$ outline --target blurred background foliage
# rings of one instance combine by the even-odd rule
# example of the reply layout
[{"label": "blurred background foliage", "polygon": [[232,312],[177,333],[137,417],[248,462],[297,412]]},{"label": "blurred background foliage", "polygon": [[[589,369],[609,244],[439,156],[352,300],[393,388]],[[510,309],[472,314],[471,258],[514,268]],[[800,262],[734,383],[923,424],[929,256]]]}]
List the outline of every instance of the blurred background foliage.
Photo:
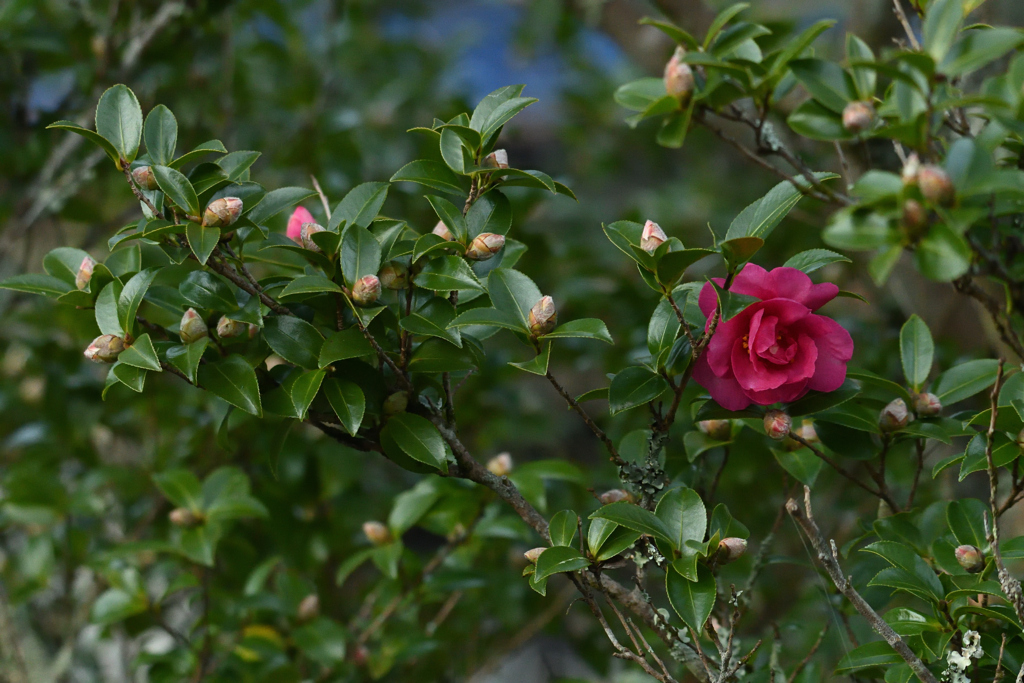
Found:
[{"label": "blurred background foliage", "polygon": [[[741,209],[777,182],[697,128],[682,151],[657,147],[652,126],[629,129],[611,95],[620,83],[657,74],[673,49],[665,35],[636,21],[660,12],[699,36],[722,3],[692,0],[443,0],[161,0],[0,0],[0,276],[35,270],[42,254],[59,245],[80,247],[103,259],[108,235],[137,216],[138,204],[81,138],[43,129],[57,118],[90,121],[97,95],[114,82],[128,83],[147,109],[162,102],[178,115],[181,149],[217,137],[233,150],[263,150],[254,171],[266,186],[307,185],[315,174],[333,203],[361,181],[384,180],[411,158],[436,156],[435,141],[406,130],[461,113],[497,86],[522,82],[538,102],[506,128],[503,142],[515,167],[543,169],[573,188],[580,202],[523,191],[512,196],[517,218],[512,234],[530,247],[519,267],[555,298],[564,318],[600,317],[620,344],[608,350],[581,341],[553,361],[572,394],[605,385],[604,372],[645,351],[647,319],[657,299],[601,233],[601,222],[654,219],[688,246],[708,246]],[[0,291],[0,657],[0,679],[20,661],[35,681],[184,681],[190,668],[165,628],[187,618],[189,606],[106,626],[94,603],[107,588],[140,581],[151,598],[182,587],[182,573],[210,585],[219,639],[235,646],[231,681],[302,681],[303,663],[282,638],[302,596],[317,593],[323,613],[361,634],[371,623],[365,604],[378,611],[396,589],[365,564],[339,590],[334,577],[343,560],[367,545],[359,529],[367,519],[386,519],[395,496],[420,478],[380,458],[349,451],[310,429],[292,432],[275,462],[268,457],[272,439],[234,413],[224,425],[225,405],[171,377],[159,377],[160,390],[138,395],[118,387],[101,403],[104,370],[84,362],[81,351],[93,335],[92,313]],[[369,662],[347,661],[330,680],[641,680],[613,661],[596,623],[555,580],[546,599],[534,594],[519,577],[529,537],[496,529],[486,544],[479,537],[457,550],[423,612],[402,608],[387,626],[366,637]],[[597,443],[543,382],[506,366],[519,352],[510,343],[467,382],[458,421],[480,456],[509,451],[517,464],[544,458],[566,459],[617,483]],[[868,298],[870,305],[846,298],[831,310],[857,342],[856,366],[897,377],[899,327],[912,310],[923,316],[936,336],[940,368],[995,346],[974,309],[947,286],[926,282],[911,268],[899,268],[883,290],[877,290],[859,262],[821,275]],[[145,550],[145,541],[168,537],[167,505],[149,476],[172,466],[188,467],[202,476],[229,462],[244,469],[271,517],[237,523],[221,542],[216,573],[189,568],[181,560]],[[785,648],[797,662],[829,619],[830,608],[792,526],[783,526],[747,629],[757,631],[786,615]],[[838,57],[846,31],[854,31],[875,48],[890,45],[900,31],[888,2],[766,0],[753,7],[751,19],[800,29],[824,17],[840,21],[816,43],[819,49]],[[714,495],[750,527],[755,544],[767,533],[784,498],[784,472],[752,438],[750,448],[735,448],[728,478]],[[821,207],[805,200],[756,259],[770,268],[802,249],[820,246]],[[857,515],[872,505],[823,471],[837,536],[856,533]],[[383,210],[427,230],[434,214],[415,187],[395,185]],[[804,680],[821,680],[851,641],[844,628],[834,628],[822,661],[805,669]],[[547,514],[568,506],[587,507],[589,492],[555,481],[546,488]],[[708,486],[707,457],[689,464],[680,439],[668,447],[670,468]],[[992,1],[975,20],[1019,26],[1024,16],[1020,3]],[[637,411],[612,418],[608,431],[616,440],[646,426]],[[426,560],[444,538],[414,529],[405,543]],[[270,631],[253,631],[254,615],[270,613]],[[890,162],[893,152],[881,141],[867,153]],[[459,595],[450,614],[437,620],[454,591]],[[252,579],[259,566],[267,567],[267,582]],[[725,571],[742,577],[744,562]]]}]

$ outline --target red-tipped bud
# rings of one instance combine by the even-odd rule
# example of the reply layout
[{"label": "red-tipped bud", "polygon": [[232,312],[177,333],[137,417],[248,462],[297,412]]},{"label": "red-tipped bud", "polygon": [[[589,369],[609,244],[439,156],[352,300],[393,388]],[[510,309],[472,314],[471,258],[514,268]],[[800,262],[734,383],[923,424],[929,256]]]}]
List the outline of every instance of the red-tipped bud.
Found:
[{"label": "red-tipped bud", "polygon": [[486,466],[489,472],[499,477],[507,476],[513,470],[513,462],[510,454],[506,452],[495,456],[488,461]]},{"label": "red-tipped bud", "polygon": [[485,159],[483,165],[484,167],[502,169],[509,169],[508,156],[506,150],[502,149],[498,149],[490,153]]},{"label": "red-tipped bud", "polygon": [[231,225],[236,222],[240,215],[243,208],[243,204],[242,200],[236,197],[224,197],[215,200],[208,205],[203,217],[203,225],[207,227],[226,227]]},{"label": "red-tipped bud", "polygon": [[139,166],[132,170],[131,174],[134,181],[140,188],[149,191],[155,190],[159,187],[151,166]]},{"label": "red-tipped bud", "polygon": [[226,316],[222,316],[219,320],[216,327],[217,336],[222,339],[237,337],[247,333],[247,324],[231,319]]},{"label": "red-tipped bud", "polygon": [[653,253],[659,247],[668,239],[667,235],[659,225],[651,220],[647,220],[643,228],[640,245],[643,250],[649,253]]},{"label": "red-tipped bud", "polygon": [[446,241],[454,241],[454,236],[443,221],[438,221],[432,231],[432,233],[439,236]]},{"label": "red-tipped bud", "polygon": [[505,238],[503,235],[491,233],[480,233],[471,243],[465,254],[466,258],[477,261],[484,261],[490,259],[502,249],[505,243]]},{"label": "red-tipped bud", "polygon": [[531,563],[535,564],[540,556],[547,548],[545,547],[539,547],[528,550],[524,553],[524,557]]},{"label": "red-tipped bud", "polygon": [[966,570],[971,573],[979,573],[984,567],[984,558],[980,550],[976,547],[972,545],[960,545],[955,550],[955,556],[958,563]]},{"label": "red-tipped bud", "polygon": [[77,290],[84,290],[89,286],[94,270],[96,263],[90,256],[85,256],[81,262],[76,277],[75,282]]},{"label": "red-tipped bud", "polygon": [[913,199],[906,199],[903,204],[900,222],[907,236],[915,240],[923,236],[923,234],[928,224],[928,213],[925,207],[919,202]]},{"label": "red-tipped bud", "polygon": [[528,321],[531,334],[535,337],[549,333],[554,329],[557,323],[557,313],[551,296],[543,296],[529,311]]},{"label": "red-tipped bud", "polygon": [[956,190],[949,176],[943,168],[933,165],[926,165],[921,167],[917,175],[918,186],[925,199],[933,205],[950,206],[956,201]]},{"label": "red-tipped bud", "polygon": [[870,102],[860,101],[855,101],[848,104],[844,109],[842,115],[842,121],[844,129],[850,133],[859,134],[870,129],[875,119],[875,110]]},{"label": "red-tipped bud", "polygon": [[297,619],[302,622],[310,621],[319,616],[320,610],[320,603],[317,594],[308,594],[299,604],[297,610]]},{"label": "red-tipped bud", "polygon": [[920,159],[916,153],[912,153],[907,159],[902,169],[901,175],[904,186],[916,185],[918,181],[918,177],[921,167]]},{"label": "red-tipped bud", "polygon": [[381,294],[381,283],[378,277],[374,275],[368,275],[357,280],[352,289],[352,300],[358,305],[363,306],[367,306],[371,305],[377,301]]},{"label": "red-tipped bud", "polygon": [[914,412],[920,417],[933,417],[939,415],[942,409],[942,405],[937,396],[931,393],[924,392],[919,394],[914,394]]},{"label": "red-tipped bud", "polygon": [[706,420],[696,423],[699,430],[713,439],[720,441],[725,441],[730,439],[731,435],[731,424],[729,420]]},{"label": "red-tipped bud", "polygon": [[209,335],[207,325],[200,315],[192,308],[189,308],[183,316],[179,328],[179,336],[184,344],[189,344]]},{"label": "red-tipped bud", "polygon": [[779,441],[783,441],[789,436],[792,425],[792,419],[788,414],[781,410],[769,410],[765,415],[763,421],[764,428],[767,435],[774,440]]},{"label": "red-tipped bud", "polygon": [[745,553],[747,546],[746,540],[736,537],[728,537],[720,540],[717,558],[719,564],[727,564],[738,559]]},{"label": "red-tipped bud", "polygon": [[125,348],[123,339],[114,335],[106,334],[97,337],[91,342],[84,352],[85,357],[94,362],[111,364],[116,362],[118,356]]},{"label": "red-tipped bud", "polygon": [[362,644],[358,644],[353,648],[351,650],[351,658],[353,663],[358,667],[362,667],[366,665],[369,660],[370,653],[368,648]]},{"label": "red-tipped bud", "polygon": [[168,518],[170,522],[176,526],[187,528],[194,527],[202,522],[202,518],[197,514],[186,508],[175,508],[169,513]]},{"label": "red-tipped bud", "polygon": [[286,236],[295,242],[301,244],[301,232],[303,224],[315,222],[314,218],[310,212],[302,206],[297,206],[289,219],[286,230]]},{"label": "red-tipped bud", "polygon": [[667,94],[685,103],[690,99],[695,88],[695,81],[692,69],[689,64],[684,62],[685,52],[682,47],[678,47],[671,58],[666,64],[664,71],[664,83]]},{"label": "red-tipped bud", "polygon": [[611,504],[617,502],[635,502],[634,496],[627,491],[620,489],[611,489],[599,495],[599,501],[604,505]]},{"label": "red-tipped bud", "polygon": [[392,261],[384,266],[377,275],[382,287],[392,290],[402,290],[408,288],[409,284],[409,272],[407,267],[401,263],[396,261]]},{"label": "red-tipped bud", "polygon": [[321,248],[313,241],[312,236],[317,233],[327,231],[324,227],[314,222],[308,222],[301,225],[300,240],[304,249],[318,253],[322,253]]},{"label": "red-tipped bud", "polygon": [[905,427],[909,422],[909,413],[907,405],[900,397],[887,404],[880,413],[879,418],[879,427],[884,432],[890,432],[897,431]]},{"label": "red-tipped bud", "polygon": [[382,409],[384,414],[389,416],[398,414],[406,411],[408,404],[408,400],[409,396],[407,392],[401,391],[390,394],[383,403]]},{"label": "red-tipped bud", "polygon": [[375,546],[380,546],[389,543],[393,540],[389,529],[382,523],[378,521],[368,521],[363,524],[362,530],[367,539]]}]

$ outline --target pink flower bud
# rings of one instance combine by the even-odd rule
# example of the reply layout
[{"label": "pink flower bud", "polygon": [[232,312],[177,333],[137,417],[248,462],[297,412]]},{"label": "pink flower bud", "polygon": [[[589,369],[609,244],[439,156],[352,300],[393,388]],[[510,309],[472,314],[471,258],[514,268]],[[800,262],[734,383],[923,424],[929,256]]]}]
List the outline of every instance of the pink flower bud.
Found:
[{"label": "pink flower bud", "polygon": [[89,286],[94,270],[96,263],[90,256],[85,256],[81,262],[79,269],[76,275],[75,283],[78,290],[84,290]]},{"label": "pink flower bud", "polygon": [[320,605],[318,595],[314,594],[308,594],[299,604],[297,610],[297,619],[301,622],[306,622],[315,619],[320,614]]},{"label": "pink flower bud", "polygon": [[933,417],[940,414],[942,409],[941,403],[937,396],[931,393],[924,392],[919,394],[914,394],[914,412],[920,417]]},{"label": "pink flower bud", "polygon": [[123,339],[114,335],[106,334],[97,337],[91,342],[84,352],[85,357],[94,362],[111,364],[116,362],[118,356],[125,348]]},{"label": "pink flower bud", "polygon": [[193,308],[189,308],[183,316],[179,328],[179,336],[184,344],[189,344],[202,338],[208,336],[208,328],[205,322]]},{"label": "pink flower bud", "polygon": [[301,244],[302,240],[301,236],[303,223],[315,223],[315,219],[307,209],[299,205],[293,212],[288,221],[286,232],[287,237],[297,243]]},{"label": "pink flower bud", "polygon": [[307,250],[318,253],[322,253],[321,248],[312,240],[312,235],[326,231],[324,227],[314,222],[308,222],[302,224],[300,232],[300,244]]},{"label": "pink flower bud", "polygon": [[524,556],[530,563],[535,564],[540,556],[547,548],[545,547],[536,547],[525,552]]},{"label": "pink flower bud", "polygon": [[439,236],[447,241],[453,241],[455,238],[443,221],[438,221],[432,231],[432,233]]},{"label": "pink flower bud", "polygon": [[906,199],[903,204],[900,223],[903,228],[906,235],[916,241],[918,239],[923,236],[925,230],[928,224],[928,213],[924,206],[919,202],[913,199]]},{"label": "pink flower bud", "polygon": [[226,316],[222,316],[217,323],[216,330],[217,336],[222,339],[237,337],[247,332],[247,324],[231,319]]},{"label": "pink flower bud", "polygon": [[131,174],[134,181],[140,188],[149,191],[155,190],[159,187],[151,166],[140,166],[132,170]]},{"label": "pink flower bud", "polygon": [[190,510],[185,508],[175,508],[169,513],[168,518],[170,522],[176,526],[186,528],[190,528],[198,525],[203,521],[201,517]]},{"label": "pink flower bud", "polygon": [[634,496],[627,491],[620,489],[611,489],[599,495],[599,501],[604,505],[611,504],[617,502],[627,502],[631,503],[635,501]]},{"label": "pink flower bud", "polygon": [[892,401],[884,407],[879,416],[879,427],[884,432],[890,432],[897,431],[905,427],[909,422],[909,412],[906,404],[900,397]]},{"label": "pink flower bud", "polygon": [[844,129],[855,134],[859,134],[870,129],[875,119],[875,110],[870,102],[860,101],[855,101],[849,103],[844,109],[842,115],[842,120]]},{"label": "pink flower bud", "polygon": [[729,420],[707,420],[696,423],[699,430],[713,439],[720,441],[725,441],[731,439],[731,424]]},{"label": "pink flower bud", "polygon": [[719,548],[717,558],[719,564],[727,564],[738,559],[745,553],[747,546],[746,540],[736,537],[728,537],[723,539],[719,543]]},{"label": "pink flower bud", "polygon": [[226,227],[231,225],[236,222],[240,215],[243,208],[243,204],[242,200],[236,197],[224,197],[215,200],[208,205],[203,217],[203,225],[207,227]]},{"label": "pink flower bud", "polygon": [[792,425],[792,419],[788,414],[781,410],[769,410],[765,415],[763,421],[764,428],[767,435],[774,440],[781,441],[785,439],[789,436]]},{"label": "pink flower bud", "polygon": [[488,461],[486,466],[489,472],[499,477],[506,476],[511,473],[513,466],[513,462],[509,453],[501,453]]},{"label": "pink flower bud", "polygon": [[684,48],[678,47],[671,58],[667,63],[664,70],[664,83],[667,94],[685,103],[690,99],[695,87],[693,72],[689,64],[684,62],[685,52]]},{"label": "pink flower bud", "polygon": [[528,321],[531,334],[535,337],[549,333],[554,329],[557,323],[557,313],[551,296],[543,296],[529,311]]},{"label": "pink flower bud", "polygon": [[389,416],[398,414],[406,411],[409,397],[408,392],[402,391],[391,393],[385,400],[382,407],[384,414]]},{"label": "pink flower bud", "polygon": [[971,573],[979,573],[984,567],[984,558],[980,551],[977,547],[970,545],[960,545],[955,550],[955,556],[958,563],[966,570]]},{"label": "pink flower bud", "polygon": [[490,153],[485,159],[483,165],[490,168],[505,169],[509,169],[508,156],[506,150],[502,149],[498,149]]},{"label": "pink flower bud", "polygon": [[379,299],[381,292],[381,283],[377,276],[373,275],[368,275],[357,280],[352,289],[352,299],[357,305],[364,306],[368,306],[373,304]]},{"label": "pink flower bud", "polygon": [[651,220],[647,220],[643,228],[640,245],[643,250],[649,253],[655,252],[668,238],[662,228]]},{"label": "pink flower bud", "polygon": [[403,264],[396,261],[392,261],[387,264],[379,271],[378,276],[382,287],[391,290],[402,290],[407,288],[409,284],[409,275],[408,268]]},{"label": "pink flower bud", "polygon": [[380,546],[389,543],[393,540],[389,529],[382,523],[378,521],[368,521],[363,524],[362,530],[367,539],[375,546]]},{"label": "pink flower bud", "polygon": [[955,202],[956,196],[956,191],[951,180],[945,170],[935,165],[923,165],[917,175],[918,185],[922,194],[927,201],[934,205],[949,206]]},{"label": "pink flower bud", "polygon": [[916,153],[912,153],[908,158],[902,169],[901,175],[904,186],[916,185],[918,181],[918,177],[921,167],[920,159]]},{"label": "pink flower bud", "polygon": [[502,249],[505,243],[505,238],[503,235],[491,233],[480,233],[471,243],[465,254],[467,259],[478,261],[484,261],[490,259]]}]

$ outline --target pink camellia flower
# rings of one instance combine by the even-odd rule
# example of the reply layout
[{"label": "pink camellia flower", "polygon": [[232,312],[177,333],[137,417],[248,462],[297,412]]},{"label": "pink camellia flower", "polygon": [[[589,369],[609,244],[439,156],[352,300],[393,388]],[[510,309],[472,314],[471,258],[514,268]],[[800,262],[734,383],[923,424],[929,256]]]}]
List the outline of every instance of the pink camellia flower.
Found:
[{"label": "pink camellia flower", "polygon": [[[740,411],[752,403],[763,405],[796,400],[811,390],[826,392],[838,389],[845,380],[847,363],[852,356],[853,342],[848,332],[832,319],[813,313],[837,295],[838,287],[832,283],[814,284],[806,274],[794,268],[782,267],[768,271],[754,264],[747,264],[735,278],[730,291],[760,299],[729,320],[719,324],[706,351],[698,360],[692,376],[723,408]],[[707,282],[699,295],[699,308],[710,320],[717,301],[714,286]]]},{"label": "pink camellia flower", "polygon": [[315,219],[309,211],[300,205],[294,211],[289,219],[286,233],[287,237],[298,243],[301,243],[301,237],[302,225],[305,223],[315,223]]}]

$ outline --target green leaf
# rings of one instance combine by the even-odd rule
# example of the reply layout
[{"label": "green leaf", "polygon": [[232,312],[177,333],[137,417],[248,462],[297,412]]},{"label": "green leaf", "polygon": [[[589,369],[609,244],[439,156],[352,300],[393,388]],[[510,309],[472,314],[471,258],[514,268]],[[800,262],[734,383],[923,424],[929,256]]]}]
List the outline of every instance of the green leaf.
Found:
[{"label": "green leaf", "polygon": [[404,166],[390,178],[390,182],[397,182],[404,181],[417,183],[441,191],[456,194],[462,194],[463,190],[458,176],[442,163],[428,160],[416,160]]},{"label": "green leaf", "polygon": [[500,88],[488,94],[480,101],[472,114],[469,123],[470,127],[478,131],[482,130],[487,121],[492,115],[495,110],[502,104],[521,95],[524,85],[508,85]]},{"label": "green leaf", "polygon": [[327,292],[332,293],[342,293],[342,288],[330,279],[320,275],[305,275],[297,278],[288,283],[284,289],[280,292],[279,297],[283,299],[292,296],[315,294]]},{"label": "green leaf", "polygon": [[221,230],[217,227],[207,227],[195,222],[188,222],[186,226],[186,234],[190,248],[197,259],[201,264],[205,265],[210,256],[219,243],[221,236]]},{"label": "green leaf", "polygon": [[687,541],[703,542],[707,526],[707,515],[705,506],[699,495],[692,489],[684,487],[678,487],[669,491],[659,500],[655,512],[656,516],[663,521],[671,535],[673,547],[680,549],[684,547]]},{"label": "green leaf", "polygon": [[494,307],[504,313],[518,319],[524,330],[529,329],[529,311],[542,297],[540,291],[530,278],[517,270],[498,268],[490,272],[488,279],[488,293]]},{"label": "green leaf", "polygon": [[[963,481],[970,473],[987,470],[987,439],[985,433],[974,435],[968,443],[961,466],[958,480]],[[1021,451],[1015,442],[1010,440],[1002,432],[997,432],[993,438],[992,460],[996,468],[1008,466],[1021,455]],[[1012,413],[1014,411],[1004,411]]]},{"label": "green leaf", "polygon": [[119,362],[142,369],[158,372],[163,372],[154,347],[148,334],[143,334],[128,348],[119,354],[118,359]]},{"label": "green leaf", "polygon": [[284,315],[267,318],[264,324],[263,335],[272,350],[287,361],[306,369],[317,369],[324,338],[313,325],[295,316]]},{"label": "green leaf", "polygon": [[626,368],[620,372],[612,379],[609,391],[609,412],[613,415],[628,409],[645,404],[658,398],[670,388],[663,377],[645,367],[636,366]]},{"label": "green leaf", "polygon": [[519,320],[512,315],[493,308],[475,308],[464,312],[449,323],[448,328],[455,328],[469,326],[492,326],[501,327],[517,331],[525,331],[526,329]]},{"label": "green leaf", "polygon": [[[493,108],[485,120],[480,126],[481,137],[484,141],[488,141],[502,126],[527,107],[538,101],[536,98],[515,97],[504,101]],[[471,127],[476,127],[471,120]]]},{"label": "green leaf", "polygon": [[344,661],[346,652],[346,632],[337,622],[324,617],[320,617],[309,623],[301,626],[292,631],[291,635],[294,642],[300,651],[312,660],[324,667],[329,668],[336,666]]},{"label": "green leaf", "polygon": [[963,0],[931,0],[928,6],[923,25],[923,42],[924,50],[938,63],[942,62],[952,45],[958,32],[960,24],[964,17]]},{"label": "green leaf", "polygon": [[796,479],[806,486],[813,486],[825,462],[818,458],[809,448],[800,448],[792,451],[772,449],[772,453],[780,466]]},{"label": "green leaf", "polygon": [[243,356],[235,354],[214,363],[208,363],[200,366],[198,376],[201,386],[222,399],[248,413],[261,417],[262,410],[256,373]]},{"label": "green leaf", "polygon": [[309,407],[319,391],[326,372],[322,370],[311,370],[301,373],[294,373],[289,377],[287,389],[299,420],[305,418]]},{"label": "green leaf", "polygon": [[414,487],[395,496],[393,506],[388,518],[388,525],[394,536],[399,537],[419,522],[422,517],[433,507],[442,496],[442,492],[434,479],[426,479],[417,483]]},{"label": "green leaf", "polygon": [[719,13],[712,22],[708,30],[703,43],[703,47],[706,51],[708,48],[725,26],[736,16],[750,6],[749,3],[741,3],[731,5]]},{"label": "green leaf", "polygon": [[832,251],[824,249],[811,249],[798,253],[785,262],[784,267],[790,267],[795,268],[809,274],[827,265],[840,262],[853,263],[850,259],[842,255]]},{"label": "green leaf", "polygon": [[166,166],[157,165],[152,167],[154,175],[159,187],[175,205],[192,215],[201,218],[199,201],[195,190],[189,180],[181,172]]},{"label": "green leaf", "polygon": [[937,71],[949,77],[961,76],[984,66],[1020,46],[1024,41],[1024,35],[1017,28],[1003,27],[966,30],[938,66]]},{"label": "green leaf", "polygon": [[971,498],[964,498],[950,502],[946,510],[946,517],[951,531],[959,544],[971,545],[981,549],[985,548],[988,542],[984,526],[985,517],[989,512],[987,507],[982,501]]},{"label": "green leaf", "polygon": [[331,231],[337,231],[343,221],[346,226],[358,226],[364,228],[368,228],[381,209],[386,199],[390,186],[388,182],[368,182],[358,185],[350,190],[334,209],[328,226]]},{"label": "green leaf", "polygon": [[791,61],[789,65],[794,75],[816,100],[829,109],[837,113],[841,114],[848,103],[857,99],[857,93],[850,75],[836,63],[819,59],[800,59]]},{"label": "green leaf", "polygon": [[50,275],[38,274],[29,274],[15,275],[0,282],[0,289],[5,289],[27,293],[40,294],[53,298],[57,298],[75,289],[64,281]]},{"label": "green leaf", "polygon": [[138,393],[142,392],[144,388],[147,372],[140,368],[118,362],[111,367],[110,372],[116,380],[130,389]]},{"label": "green leaf", "polygon": [[874,96],[877,77],[875,71],[870,68],[851,66],[855,63],[871,63],[876,60],[873,52],[866,42],[852,33],[847,33],[846,48],[847,58],[851,65],[850,71],[858,93],[859,99],[864,100],[869,100]]},{"label": "green leaf", "polygon": [[122,288],[120,281],[114,279],[104,287],[97,298],[94,311],[97,324],[102,334],[112,334],[123,338],[124,330],[118,304]]},{"label": "green leaf", "polygon": [[226,154],[227,150],[221,141],[217,140],[212,140],[200,144],[196,148],[176,159],[167,165],[171,168],[180,169],[187,164],[207,154],[216,153]]},{"label": "green leaf", "polygon": [[[223,171],[227,180],[233,182],[246,181],[249,177],[249,169],[262,154],[256,151],[236,151],[225,155],[216,161],[216,165],[220,167]],[[234,187],[230,187],[230,192],[235,192]]]},{"label": "green leaf", "polygon": [[914,313],[901,328],[900,339],[901,359],[905,377],[909,385],[916,391],[926,382],[932,366],[934,349],[934,345],[930,331],[924,322]]},{"label": "green leaf", "polygon": [[617,502],[601,507],[590,515],[588,519],[605,519],[637,532],[651,535],[671,545],[674,543],[672,532],[666,524],[652,512],[633,504],[625,502]]},{"label": "green leaf", "polygon": [[837,674],[845,673],[873,667],[881,667],[886,668],[890,666],[903,663],[902,657],[898,654],[884,641],[874,641],[856,648],[845,655],[839,662],[836,669]]},{"label": "green leaf", "polygon": [[638,22],[642,25],[649,25],[659,29],[671,38],[678,44],[684,46],[688,49],[697,51],[698,43],[689,33],[670,22],[650,17],[644,17]]},{"label": "green leaf", "polygon": [[358,328],[353,327],[331,334],[322,344],[318,365],[322,368],[339,361],[373,355],[374,351],[369,342]]},{"label": "green leaf", "polygon": [[499,191],[495,190],[487,193],[475,201],[467,212],[465,217],[468,231],[468,238],[474,238],[484,232],[504,235],[510,230],[512,219],[512,209],[508,199]]},{"label": "green leaf", "polygon": [[341,264],[346,283],[351,287],[362,277],[369,275],[376,275],[380,267],[381,257],[381,251],[380,244],[370,231],[363,227],[354,225],[345,229],[341,250]]},{"label": "green leaf", "polygon": [[365,411],[365,397],[361,388],[354,383],[331,378],[324,383],[324,393],[345,430],[352,436],[356,435],[362,422]]},{"label": "green leaf", "polygon": [[143,125],[143,118],[140,105],[134,93],[126,85],[118,84],[106,90],[101,96],[97,105],[95,116],[96,132],[110,143],[117,151],[120,158],[129,163],[135,159],[141,142]]},{"label": "green leaf", "polygon": [[540,339],[572,338],[585,338],[599,340],[610,344],[614,343],[603,320],[594,318],[587,318],[567,322],[557,327],[550,333],[541,336]]},{"label": "green leaf", "polygon": [[812,391],[788,405],[787,412],[791,417],[805,416],[830,409],[854,398],[860,394],[860,391],[854,383],[847,381],[839,389],[829,392],[822,392]]},{"label": "green leaf", "polygon": [[571,510],[563,510],[553,515],[549,523],[549,533],[551,540],[552,546],[571,546],[576,534],[578,528],[579,518],[577,514]]},{"label": "green leaf", "polygon": [[198,512],[202,510],[201,499],[201,484],[192,472],[184,469],[172,469],[153,475],[153,480],[157,487],[166,498],[176,506]]},{"label": "green leaf", "polygon": [[552,547],[545,549],[537,559],[534,577],[538,582],[557,573],[575,572],[590,566],[590,561],[576,549],[565,545],[557,545]]},{"label": "green leaf", "polygon": [[691,581],[674,569],[666,571],[666,592],[670,603],[674,610],[687,626],[700,634],[714,606],[717,590],[715,578],[707,568],[702,565],[697,566],[697,581]]},{"label": "green leaf", "polygon": [[84,137],[100,147],[116,165],[118,170],[122,170],[119,158],[119,152],[110,142],[96,132],[78,125],[71,121],[63,120],[59,120],[47,126],[47,129],[54,129],[70,131]]},{"label": "green leaf", "polygon": [[429,194],[426,198],[439,218],[454,236],[456,241],[461,242],[465,242],[468,234],[468,228],[466,220],[461,211],[453,204],[444,198]]},{"label": "green leaf", "polygon": [[411,413],[402,413],[389,418],[382,431],[382,439],[391,441],[406,455],[414,460],[434,468],[446,471],[447,467],[445,444],[439,432],[429,420]]},{"label": "green leaf", "polygon": [[132,331],[138,309],[152,282],[158,273],[159,268],[150,268],[137,273],[126,283],[118,296],[117,308],[119,321],[123,332],[122,336]]},{"label": "green leaf", "polygon": [[[742,237],[758,237],[765,241],[774,229],[799,201],[804,196],[790,181],[783,181],[771,189],[766,195],[747,206],[732,222],[726,235],[726,240]],[[833,173],[816,173],[815,178],[820,181],[838,177]],[[801,187],[807,187],[806,181],[800,180]]]},{"label": "green leaf", "polygon": [[617,89],[613,96],[616,103],[630,110],[644,112],[654,103],[659,101],[666,97],[666,89],[662,78],[646,77],[624,84]]},{"label": "green leaf", "polygon": [[754,297],[723,289],[717,282],[711,281],[718,296],[723,321],[728,321],[759,300]]},{"label": "green leaf", "polygon": [[[446,164],[455,172],[459,174],[465,174],[467,160],[472,166],[471,159],[471,154],[465,150],[461,136],[451,129],[446,127],[442,129],[439,142],[441,155]],[[477,130],[473,132],[479,137]]]},{"label": "green leaf", "polygon": [[787,124],[793,131],[802,136],[814,140],[832,141],[849,139],[855,136],[843,126],[841,115],[827,108],[815,100],[807,100],[793,111],[786,119]]},{"label": "green leaf", "polygon": [[599,562],[604,562],[613,558],[633,546],[640,537],[641,533],[623,526],[619,526],[607,520],[594,519],[591,526],[603,522],[613,527],[601,544],[599,551],[591,549],[591,551]]},{"label": "green leaf", "polygon": [[433,297],[419,309],[399,321],[400,328],[413,334],[437,337],[446,340],[458,347],[462,347],[461,335],[457,327],[450,327],[456,313],[454,306],[442,297]]},{"label": "green leaf", "polygon": [[414,278],[414,282],[417,286],[430,290],[442,292],[468,290],[482,290],[483,288],[478,279],[464,259],[453,255],[431,260]]},{"label": "green leaf", "polygon": [[213,274],[200,270],[196,270],[189,274],[179,287],[179,291],[182,297],[191,304],[199,308],[225,312],[235,311],[238,307],[235,297],[229,285]]},{"label": "green leaf", "polygon": [[222,527],[218,524],[208,523],[182,531],[180,539],[180,552],[186,557],[195,563],[210,567],[214,564],[216,547],[222,535]]},{"label": "green leaf", "polygon": [[657,259],[656,275],[659,282],[671,289],[690,266],[706,257],[716,253],[714,250],[694,248],[665,253]]},{"label": "green leaf", "polygon": [[[651,355],[653,364],[660,368],[664,367],[665,363],[679,333],[680,329],[680,324],[670,303],[667,298],[663,298],[656,307],[648,325],[647,338],[647,346]],[[686,298],[686,292],[681,292],[683,306],[685,306]],[[673,293],[673,297],[677,296]]]},{"label": "green leaf", "polygon": [[528,361],[519,363],[510,361],[509,365],[530,373],[542,376],[547,375],[550,359],[551,347],[551,343],[547,343],[534,358]]},{"label": "green leaf", "polygon": [[210,342],[209,337],[203,337],[189,344],[172,346],[166,353],[167,361],[176,368],[183,372],[193,384],[197,384],[197,373],[200,361],[207,346]]},{"label": "green leaf", "polygon": [[254,225],[264,225],[267,221],[283,211],[290,208],[304,200],[316,195],[315,191],[300,187],[283,187],[267,193],[251,209],[247,209],[245,215]]},{"label": "green leaf", "polygon": [[956,366],[939,375],[934,384],[932,391],[944,406],[954,404],[978,393],[990,387],[995,381],[998,370],[998,361],[994,359],[981,359],[966,362]]},{"label": "green leaf", "polygon": [[941,282],[949,282],[956,279],[968,271],[973,257],[973,252],[963,237],[952,230],[950,226],[944,223],[934,224],[929,232],[918,244],[914,252],[915,264],[922,274],[933,280]]},{"label": "green leaf", "polygon": [[728,264],[731,271],[737,270],[741,266],[750,260],[764,244],[764,240],[759,237],[738,237],[723,241],[720,245],[721,253]]},{"label": "green leaf", "polygon": [[177,141],[178,128],[176,119],[170,109],[161,104],[153,108],[145,118],[144,135],[148,156],[154,164],[166,166],[173,160]]},{"label": "green leaf", "polygon": [[146,612],[150,606],[145,591],[140,589],[134,592],[128,592],[119,588],[110,588],[102,593],[94,602],[90,611],[90,618],[93,623],[104,625],[113,624],[124,620],[132,616]]}]

